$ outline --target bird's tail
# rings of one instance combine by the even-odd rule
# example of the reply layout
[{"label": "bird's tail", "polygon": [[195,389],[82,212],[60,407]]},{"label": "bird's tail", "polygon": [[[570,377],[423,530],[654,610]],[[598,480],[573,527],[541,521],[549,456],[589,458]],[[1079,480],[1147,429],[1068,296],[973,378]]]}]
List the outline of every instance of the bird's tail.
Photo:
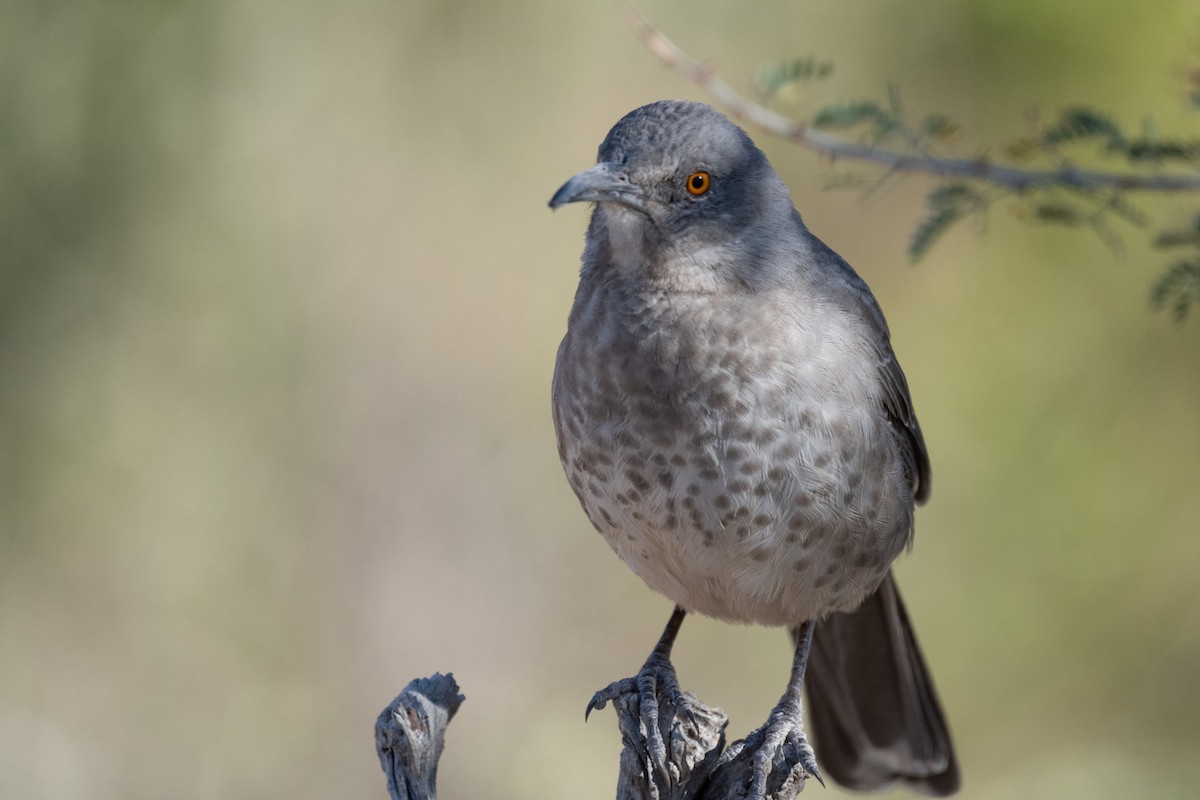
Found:
[{"label": "bird's tail", "polygon": [[865,791],[881,789],[897,783],[915,791],[934,796],[952,795],[959,787],[960,777],[951,739],[941,707],[890,571],[876,592],[854,612],[833,614],[816,625],[806,676],[809,716],[818,763],[829,776],[848,788]]}]

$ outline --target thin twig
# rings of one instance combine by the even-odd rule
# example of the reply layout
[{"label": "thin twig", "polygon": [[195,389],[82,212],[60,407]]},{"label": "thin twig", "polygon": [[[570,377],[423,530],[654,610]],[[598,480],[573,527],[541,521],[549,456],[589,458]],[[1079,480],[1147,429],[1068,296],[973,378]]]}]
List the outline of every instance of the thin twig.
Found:
[{"label": "thin twig", "polygon": [[1032,170],[996,165],[981,157],[976,159],[949,158],[898,152],[868,144],[849,142],[789,118],[739,93],[713,71],[699,63],[647,21],[629,0],[614,0],[619,11],[638,36],[664,63],[704,89],[730,115],[832,158],[853,158],[880,164],[894,171],[912,171],[944,176],[978,179],[1019,191],[1034,187],[1065,186],[1089,190],[1108,189],[1168,192],[1200,191],[1200,175],[1144,175],[1083,170],[1068,166],[1053,170]]}]

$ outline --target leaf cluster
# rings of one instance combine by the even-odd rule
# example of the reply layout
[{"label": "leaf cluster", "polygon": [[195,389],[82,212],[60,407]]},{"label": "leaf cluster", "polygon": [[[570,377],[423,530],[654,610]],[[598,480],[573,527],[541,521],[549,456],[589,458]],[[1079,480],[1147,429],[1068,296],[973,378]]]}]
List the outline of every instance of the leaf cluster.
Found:
[{"label": "leaf cluster", "polygon": [[915,230],[908,248],[909,257],[914,260],[918,260],[925,255],[939,237],[956,223],[963,219],[985,211],[989,203],[988,198],[967,182],[955,182],[938,187],[927,196],[927,204],[930,212]]},{"label": "leaf cluster", "polygon": [[1096,110],[1084,107],[1074,107],[1063,111],[1057,123],[1043,132],[1041,138],[1042,147],[1049,149],[1068,144],[1086,141],[1099,141],[1109,154],[1122,156],[1133,164],[1138,165],[1178,163],[1185,166],[1200,167],[1200,139],[1163,139],[1157,136],[1152,125],[1147,124],[1142,132],[1135,136],[1127,135],[1112,118]]},{"label": "leaf cluster", "polygon": [[871,101],[851,101],[836,103],[822,108],[813,115],[811,123],[814,128],[830,130],[862,130],[867,140],[876,145],[888,144],[899,141],[917,150],[923,149],[924,143],[929,140],[943,142],[951,140],[958,133],[958,126],[945,114],[937,113],[926,115],[916,127],[910,127],[906,121],[898,89],[892,86],[889,90],[889,101],[886,105]]},{"label": "leaf cluster", "polygon": [[755,87],[761,99],[770,100],[785,88],[801,82],[828,78],[832,74],[834,67],[832,62],[818,60],[811,57],[803,57],[778,62],[764,66],[760,71]]},{"label": "leaf cluster", "polygon": [[1155,246],[1162,249],[1182,250],[1186,253],[1176,261],[1155,281],[1150,294],[1152,304],[1157,310],[1170,309],[1176,320],[1183,321],[1187,317],[1191,307],[1200,302],[1200,213],[1196,213],[1190,225],[1185,227],[1161,232],[1155,242]]},{"label": "leaf cluster", "polygon": [[[1027,137],[1008,146],[1005,151],[1020,160],[1039,152],[1056,156],[1060,165],[1067,163],[1062,153],[1065,147],[1091,142],[1100,144],[1102,154],[1111,158],[1121,158],[1141,168],[1175,166],[1200,169],[1200,139],[1160,138],[1148,123],[1137,136],[1128,135],[1112,117],[1094,109],[1078,106],[1063,110],[1055,123],[1042,130],[1037,137]],[[1052,188],[1025,197],[1030,221],[1091,228],[1115,249],[1118,241],[1107,223],[1114,216],[1143,228],[1147,223],[1145,216],[1131,203],[1125,193],[1118,191],[1105,192],[1070,189],[1068,199],[1063,200],[1064,190]],[[1169,309],[1177,321],[1185,320],[1192,305],[1200,302],[1200,212],[1187,227],[1160,231],[1154,241],[1155,248],[1164,249],[1185,249],[1188,254],[1172,263],[1155,279],[1150,291],[1151,304],[1157,310]]]},{"label": "leaf cluster", "polygon": [[[1068,155],[1075,148],[1095,145],[1102,160],[1119,160],[1137,170],[1200,170],[1200,138],[1161,137],[1150,122],[1135,133],[1126,130],[1111,116],[1090,107],[1076,106],[1064,109],[1052,123],[997,149],[1017,162],[1038,158],[1051,164],[1045,175],[1058,178],[1031,186],[1004,185],[974,176],[941,183],[926,196],[926,213],[913,232],[907,252],[912,260],[922,259],[945,233],[963,220],[984,215],[1002,197],[1016,201],[1007,205],[1029,222],[1089,229],[1116,251],[1121,247],[1114,225],[1118,222],[1144,228],[1148,222],[1123,189],[1093,188],[1066,180],[1076,170]],[[926,114],[915,126],[907,121],[897,88],[890,86],[885,103],[872,100],[844,100],[816,110],[808,119],[813,128],[854,134],[873,147],[933,158],[958,133],[958,126],[944,113]],[[1177,320],[1185,319],[1192,305],[1200,302],[1200,216],[1198,212],[1190,227],[1160,232],[1154,244],[1160,248],[1186,249],[1187,255],[1173,262],[1156,280],[1149,295],[1155,309],[1170,309]],[[759,85],[763,97],[773,97],[788,84],[830,75],[833,66],[812,58],[799,58],[764,69]],[[1200,72],[1189,101],[1200,109]],[[863,185],[843,179],[843,185]]]}]

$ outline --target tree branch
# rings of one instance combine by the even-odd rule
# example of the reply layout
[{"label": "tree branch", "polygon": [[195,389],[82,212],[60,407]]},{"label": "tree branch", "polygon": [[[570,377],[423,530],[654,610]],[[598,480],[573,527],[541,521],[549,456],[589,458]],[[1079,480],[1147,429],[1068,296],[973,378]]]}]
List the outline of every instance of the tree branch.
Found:
[{"label": "tree branch", "polygon": [[[744,796],[753,778],[755,748],[738,741],[725,750],[726,715],[687,694],[687,708],[679,709],[667,692],[657,694],[659,728],[667,747],[665,773],[655,768],[649,752],[640,695],[633,681],[630,689],[612,700],[623,742],[617,788],[617,800],[727,800]],[[435,779],[446,727],[463,700],[453,676],[436,674],[429,678],[413,680],[380,715],[376,725],[376,749],[388,781],[391,800],[436,800]],[[793,800],[803,788],[807,775],[800,761],[800,752],[786,749],[772,762],[766,785],[766,800]]]},{"label": "tree branch", "polygon": [[629,0],[614,0],[620,13],[643,42],[666,64],[702,88],[732,116],[762,128],[773,134],[834,158],[852,158],[876,163],[894,171],[922,172],[939,176],[978,179],[1019,191],[1038,187],[1063,186],[1087,190],[1109,189],[1166,192],[1200,191],[1200,175],[1147,175],[1083,170],[1068,166],[1052,170],[1033,170],[996,165],[982,157],[977,159],[945,158],[923,154],[899,152],[868,144],[849,142],[791,119],[739,93],[713,71],[695,60],[645,19]]},{"label": "tree branch", "polygon": [[376,723],[376,750],[387,779],[387,787],[391,800],[436,800],[436,778],[438,762],[444,745],[445,730],[464,699],[452,675],[436,674],[429,678],[415,679],[381,712]]}]

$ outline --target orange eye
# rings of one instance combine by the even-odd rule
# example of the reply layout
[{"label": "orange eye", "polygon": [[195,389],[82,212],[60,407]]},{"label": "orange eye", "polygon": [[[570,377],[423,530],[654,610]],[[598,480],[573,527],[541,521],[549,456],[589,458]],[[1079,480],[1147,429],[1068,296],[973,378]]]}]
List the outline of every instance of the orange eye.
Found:
[{"label": "orange eye", "polygon": [[691,174],[686,181],[686,186],[689,193],[694,196],[700,196],[707,192],[710,187],[710,174],[704,171],[698,171]]}]

